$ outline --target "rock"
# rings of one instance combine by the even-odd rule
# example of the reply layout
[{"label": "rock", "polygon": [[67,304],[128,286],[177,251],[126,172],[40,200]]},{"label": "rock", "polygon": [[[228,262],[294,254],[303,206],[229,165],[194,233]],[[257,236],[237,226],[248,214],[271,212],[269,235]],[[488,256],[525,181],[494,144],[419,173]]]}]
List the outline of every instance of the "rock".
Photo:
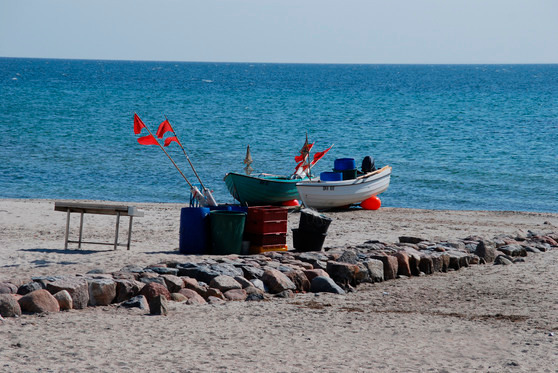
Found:
[{"label": "rock", "polygon": [[225,298],[230,301],[244,301],[247,297],[247,292],[243,289],[233,289],[226,291],[224,294]]},{"label": "rock", "polygon": [[114,302],[119,303],[127,300],[132,298],[139,294],[141,290],[145,285],[145,284],[139,281],[135,280],[122,280],[118,279],[120,280],[115,280],[116,286],[116,296]]},{"label": "rock", "polygon": [[240,268],[238,268],[233,265],[225,263],[221,263],[219,264],[214,264],[210,266],[211,269],[217,272],[221,275],[224,275],[229,276],[233,278],[236,276],[243,276],[244,274],[243,270]]},{"label": "rock", "polygon": [[33,292],[27,294],[20,298],[18,302],[21,308],[22,312],[32,313],[55,312],[59,312],[60,308],[58,302],[50,292],[44,289],[40,289]]},{"label": "rock", "polygon": [[403,251],[399,251],[394,254],[394,255],[397,259],[398,263],[398,275],[410,277],[412,275],[410,266],[409,261],[409,256]]},{"label": "rock", "polygon": [[89,289],[87,281],[83,278],[62,277],[64,278],[59,278],[54,281],[46,283],[46,288],[51,294],[55,294],[60,291],[65,290],[69,293],[72,298],[73,304],[73,309],[82,309],[86,308],[89,302]]},{"label": "rock", "polygon": [[163,277],[161,277],[158,275],[154,276],[156,277],[150,276],[148,276],[140,277],[139,281],[145,284],[156,283],[166,287],[166,283]]},{"label": "rock", "polygon": [[499,247],[498,246],[498,250],[509,256],[513,257],[515,256],[519,256],[523,257],[528,255],[524,247],[520,245],[516,244],[510,244],[512,245],[507,245]]},{"label": "rock", "polygon": [[264,271],[262,269],[251,266],[246,265],[241,267],[243,271],[244,277],[249,280],[256,279],[261,279],[263,275]]},{"label": "rock", "polygon": [[306,292],[310,290],[310,282],[306,275],[304,271],[300,270],[293,270],[293,271],[286,273],[287,277],[294,283],[296,287],[296,291],[302,292]]},{"label": "rock", "polygon": [[223,294],[219,289],[213,288],[208,288],[207,292],[206,293],[207,298],[212,297],[216,297],[225,300],[225,298]]},{"label": "rock", "polygon": [[513,264],[513,259],[510,258],[505,256],[506,255],[499,255],[495,258],[494,263],[494,265],[509,265]]},{"label": "rock", "polygon": [[380,282],[384,281],[384,265],[382,261],[375,259],[369,259],[364,262],[364,264],[368,270],[371,282]]},{"label": "rock", "polygon": [[249,281],[253,284],[253,286],[260,290],[264,292],[264,293],[267,292],[267,289],[265,285],[262,280],[257,279],[253,279]]},{"label": "rock", "polygon": [[[432,274],[434,270],[434,265],[432,257],[432,254],[428,252],[421,252],[420,262],[419,263],[419,267],[421,272],[427,275]],[[449,262],[449,255],[448,257],[448,264]]]},{"label": "rock", "polygon": [[23,295],[27,294],[36,290],[43,289],[43,287],[40,282],[38,282],[32,281],[32,282],[24,284],[17,289],[17,294]]},{"label": "rock", "polygon": [[246,299],[244,300],[247,301],[261,301],[265,300],[265,298],[263,294],[253,293],[249,294],[248,294]]},{"label": "rock", "polygon": [[355,252],[350,250],[345,250],[337,260],[337,262],[347,263],[352,264],[356,264],[358,263],[357,256]]},{"label": "rock", "polygon": [[180,293],[171,293],[171,300],[177,302],[184,302],[188,300],[188,297]]},{"label": "rock", "polygon": [[[18,287],[15,285],[11,283],[0,283],[0,294],[14,294],[18,292]],[[37,290],[39,289],[34,289]]]},{"label": "rock", "polygon": [[262,279],[263,282],[267,287],[271,293],[278,293],[285,290],[296,290],[296,285],[283,273],[277,270],[273,269],[265,269]]},{"label": "rock", "polygon": [[217,297],[211,296],[210,295],[207,299],[207,303],[214,305],[222,304],[226,302],[222,299]]},{"label": "rock", "polygon": [[168,300],[170,300],[170,293],[166,287],[158,283],[150,283],[146,285],[145,285],[140,292],[140,294],[145,296],[148,302],[149,303],[151,299],[160,295],[162,295]]},{"label": "rock", "polygon": [[281,292],[274,295],[274,297],[279,298],[284,298],[288,299],[296,297],[295,296],[293,292],[294,291],[289,290],[285,290]]},{"label": "rock", "polygon": [[233,277],[226,275],[221,275],[212,279],[209,285],[211,288],[215,288],[220,290],[220,291],[224,293],[229,290],[236,289],[242,289],[242,285],[236,281]]},{"label": "rock", "polygon": [[89,292],[90,299],[89,300],[89,305],[94,306],[105,306],[111,304],[116,297],[116,283],[111,279],[96,279],[92,280],[88,280]]},{"label": "rock", "polygon": [[397,275],[398,271],[398,262],[397,258],[391,255],[374,255],[370,258],[382,261],[384,268],[384,280],[395,279]]},{"label": "rock", "polygon": [[191,302],[189,303],[198,304],[206,304],[206,300],[199,294],[194,290],[185,288],[182,288],[178,293],[183,295]]},{"label": "rock", "polygon": [[416,237],[406,236],[400,236],[399,238],[399,242],[402,243],[418,244],[419,243],[423,241],[428,241],[425,239]]},{"label": "rock", "polygon": [[320,276],[324,276],[329,277],[329,275],[326,270],[320,269],[312,269],[308,270],[305,270],[303,271],[309,281],[312,281],[313,278]]},{"label": "rock", "polygon": [[478,244],[474,253],[479,257],[484,259],[486,263],[490,263],[494,261],[496,256],[496,249],[494,243],[484,240],[480,240]]},{"label": "rock", "polygon": [[327,264],[327,271],[329,275],[336,283],[342,285],[340,286],[345,287],[348,285],[356,286],[357,282],[357,275],[360,270],[357,264],[344,263],[333,261],[329,261]]},{"label": "rock", "polygon": [[139,278],[139,274],[135,273],[127,272],[113,272],[112,275],[113,279],[118,280],[138,280]]},{"label": "rock", "polygon": [[0,296],[0,317],[17,317],[21,316],[22,312],[20,305],[14,296],[8,294],[2,293]]},{"label": "rock", "polygon": [[138,295],[122,303],[122,306],[129,308],[133,308],[148,309],[149,305],[146,298],[142,295]]},{"label": "rock", "polygon": [[177,266],[179,276],[185,276],[194,278],[199,281],[210,283],[212,279],[222,274],[212,269],[207,265],[199,265],[192,263],[184,263]]},{"label": "rock", "polygon": [[53,295],[54,297],[57,301],[61,310],[68,310],[73,309],[73,301],[68,291],[64,290],[61,291]]},{"label": "rock", "polygon": [[450,258],[449,254],[440,252],[434,252],[429,256],[431,260],[432,266],[431,265],[432,272],[447,272],[448,268],[449,268]]},{"label": "rock", "polygon": [[157,295],[148,300],[149,308],[151,316],[152,315],[161,315],[166,316],[168,313],[168,299],[166,296],[162,295]]},{"label": "rock", "polygon": [[175,275],[167,274],[161,276],[163,279],[168,290],[172,293],[176,293],[185,286],[184,281],[183,279]]},{"label": "rock", "polygon": [[253,284],[248,280],[244,277],[240,276],[237,276],[233,278],[241,285],[243,289],[250,286],[253,286]]},{"label": "rock", "polygon": [[150,267],[149,269],[156,273],[160,275],[172,275],[176,276],[177,275],[179,270],[175,268],[161,267]]},{"label": "rock", "polygon": [[311,283],[311,292],[317,293],[322,292],[326,292],[338,294],[345,294],[345,291],[338,285],[335,282],[332,278],[323,276],[318,276],[313,279]]}]

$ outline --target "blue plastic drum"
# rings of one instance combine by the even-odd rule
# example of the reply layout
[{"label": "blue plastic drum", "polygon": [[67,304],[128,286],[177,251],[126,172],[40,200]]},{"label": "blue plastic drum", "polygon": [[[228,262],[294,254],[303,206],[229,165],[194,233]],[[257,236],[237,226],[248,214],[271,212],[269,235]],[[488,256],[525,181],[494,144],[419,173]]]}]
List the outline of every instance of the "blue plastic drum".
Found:
[{"label": "blue plastic drum", "polygon": [[343,178],[343,174],[340,172],[324,172],[320,173],[320,180],[325,181],[341,181]]},{"label": "blue plastic drum", "polygon": [[339,158],[334,161],[334,169],[337,170],[341,171],[346,170],[351,170],[356,169],[356,163],[354,158]]}]

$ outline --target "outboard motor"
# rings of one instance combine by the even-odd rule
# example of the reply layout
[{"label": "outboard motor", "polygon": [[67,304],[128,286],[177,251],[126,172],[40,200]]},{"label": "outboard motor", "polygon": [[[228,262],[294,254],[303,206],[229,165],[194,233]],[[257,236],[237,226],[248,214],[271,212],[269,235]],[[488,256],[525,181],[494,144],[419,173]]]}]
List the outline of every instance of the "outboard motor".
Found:
[{"label": "outboard motor", "polygon": [[363,159],[362,163],[362,167],[361,168],[363,173],[367,173],[372,172],[376,170],[375,165],[374,159],[369,156],[367,156]]}]

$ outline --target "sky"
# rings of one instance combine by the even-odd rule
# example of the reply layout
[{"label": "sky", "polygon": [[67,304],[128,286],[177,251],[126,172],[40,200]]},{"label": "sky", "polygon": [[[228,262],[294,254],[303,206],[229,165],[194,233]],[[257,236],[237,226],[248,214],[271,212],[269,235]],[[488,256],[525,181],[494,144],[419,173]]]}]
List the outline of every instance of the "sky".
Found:
[{"label": "sky", "polygon": [[426,64],[513,63],[558,63],[558,0],[215,0],[0,0],[0,57],[26,57],[82,59],[231,62],[320,63],[347,63],[370,64],[396,63]]}]

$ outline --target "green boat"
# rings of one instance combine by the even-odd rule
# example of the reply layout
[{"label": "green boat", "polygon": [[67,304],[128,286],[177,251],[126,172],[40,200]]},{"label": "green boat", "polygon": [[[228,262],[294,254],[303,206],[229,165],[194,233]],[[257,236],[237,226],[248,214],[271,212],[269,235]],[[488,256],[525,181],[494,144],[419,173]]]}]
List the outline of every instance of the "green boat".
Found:
[{"label": "green boat", "polygon": [[280,204],[284,202],[300,199],[296,184],[298,182],[303,181],[308,178],[303,179],[284,176],[264,174],[254,175],[247,175],[231,172],[226,174],[224,180],[230,193],[240,204],[250,206]]}]

